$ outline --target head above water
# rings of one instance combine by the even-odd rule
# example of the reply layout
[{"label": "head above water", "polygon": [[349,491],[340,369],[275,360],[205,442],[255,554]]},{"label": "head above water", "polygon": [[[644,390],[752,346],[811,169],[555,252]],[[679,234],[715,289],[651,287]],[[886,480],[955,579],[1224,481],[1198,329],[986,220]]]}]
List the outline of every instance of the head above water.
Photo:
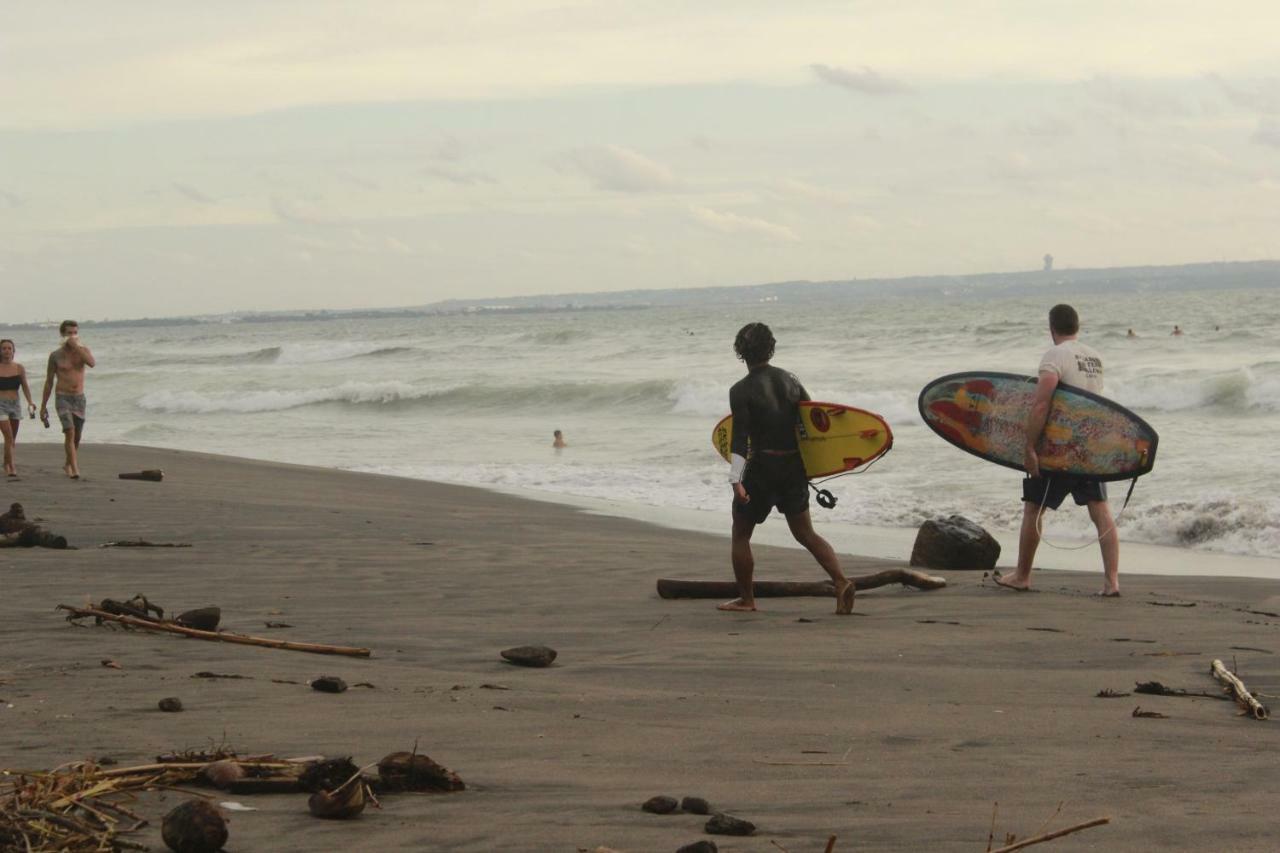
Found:
[{"label": "head above water", "polygon": [[1079,316],[1072,306],[1065,304],[1057,304],[1049,311],[1049,323],[1051,332],[1062,337],[1068,337],[1076,335],[1079,330]]},{"label": "head above water", "polygon": [[747,324],[738,331],[734,343],[734,349],[737,356],[749,366],[766,363],[773,357],[776,341],[769,327],[763,323],[756,322]]},{"label": "head above water", "polygon": [[558,439],[562,437],[562,431],[558,429],[553,431],[553,436]]},{"label": "head above water", "polygon": [[16,354],[16,345],[12,339],[0,339],[0,362],[7,363],[13,360]]},{"label": "head above water", "polygon": [[78,322],[74,320],[63,320],[59,327],[59,334],[63,337],[78,334]]}]

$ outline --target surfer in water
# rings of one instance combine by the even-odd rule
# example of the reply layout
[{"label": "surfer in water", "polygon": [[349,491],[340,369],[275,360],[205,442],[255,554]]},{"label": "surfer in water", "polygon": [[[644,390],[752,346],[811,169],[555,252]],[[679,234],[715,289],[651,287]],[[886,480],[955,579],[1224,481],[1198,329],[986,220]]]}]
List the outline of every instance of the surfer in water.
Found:
[{"label": "surfer in water", "polygon": [[561,430],[558,429],[553,431],[553,448],[558,450],[566,448],[567,446]]},{"label": "surfer in water", "polygon": [[740,596],[717,607],[724,611],[756,611],[753,587],[754,560],[750,542],[755,526],[766,519],[775,505],[785,516],[792,534],[814,557],[832,579],[836,596],[836,614],[852,614],[855,592],[854,584],[845,577],[832,546],[814,531],[809,511],[809,485],[797,444],[798,403],[811,399],[795,375],[769,364],[777,342],[767,324],[751,322],[739,331],[733,345],[738,358],[747,364],[749,374],[730,388],[730,404],[733,420],[730,480],[734,494],[732,508],[732,565]]},{"label": "surfer in water", "polygon": [[1077,312],[1070,305],[1058,304],[1049,313],[1050,332],[1054,345],[1041,358],[1036,389],[1026,426],[1026,441],[1024,454],[1023,509],[1017,566],[1012,575],[995,577],[996,584],[1016,590],[1029,590],[1034,558],[1041,539],[1040,522],[1045,508],[1057,510],[1069,493],[1077,504],[1086,506],[1099,535],[1104,571],[1104,587],[1097,595],[1116,598],[1120,595],[1118,579],[1119,539],[1108,503],[1105,483],[1083,477],[1060,474],[1041,476],[1036,446],[1046,425],[1053,393],[1060,383],[1100,394],[1103,389],[1103,362],[1094,349],[1078,341],[1079,323]]}]

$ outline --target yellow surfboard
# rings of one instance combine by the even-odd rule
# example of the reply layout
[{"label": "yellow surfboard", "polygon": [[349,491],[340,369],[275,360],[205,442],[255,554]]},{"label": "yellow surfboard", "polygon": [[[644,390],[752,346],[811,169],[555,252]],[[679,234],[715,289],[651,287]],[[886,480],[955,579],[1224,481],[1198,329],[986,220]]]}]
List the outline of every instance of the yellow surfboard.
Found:
[{"label": "yellow surfboard", "polygon": [[[797,426],[798,444],[808,479],[817,479],[851,471],[877,459],[892,447],[893,439],[891,430],[882,417],[872,412],[840,404],[813,401],[799,403],[800,422]],[[716,450],[727,462],[730,458],[732,435],[732,414],[719,421],[713,429],[712,442]]]}]

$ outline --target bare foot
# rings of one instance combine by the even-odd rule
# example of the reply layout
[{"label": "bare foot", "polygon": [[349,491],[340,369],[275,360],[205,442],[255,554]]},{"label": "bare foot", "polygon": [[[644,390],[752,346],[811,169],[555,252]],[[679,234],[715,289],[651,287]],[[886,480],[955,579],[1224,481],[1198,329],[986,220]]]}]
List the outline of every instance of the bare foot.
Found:
[{"label": "bare foot", "polygon": [[1029,581],[1021,581],[1012,579],[1006,580],[1001,574],[993,574],[992,579],[996,585],[1016,591],[1023,592],[1030,590],[1030,586]]},{"label": "bare foot", "polygon": [[854,582],[846,580],[843,585],[836,586],[836,615],[852,615],[854,603],[856,593]]},{"label": "bare foot", "polygon": [[742,598],[735,598],[733,600],[717,605],[717,609],[722,611],[743,612],[756,612],[757,608],[753,601],[749,602],[744,602]]},{"label": "bare foot", "polygon": [[1119,589],[1110,590],[1104,589],[1093,594],[1095,597],[1108,598],[1114,597],[1118,598],[1121,594]]}]

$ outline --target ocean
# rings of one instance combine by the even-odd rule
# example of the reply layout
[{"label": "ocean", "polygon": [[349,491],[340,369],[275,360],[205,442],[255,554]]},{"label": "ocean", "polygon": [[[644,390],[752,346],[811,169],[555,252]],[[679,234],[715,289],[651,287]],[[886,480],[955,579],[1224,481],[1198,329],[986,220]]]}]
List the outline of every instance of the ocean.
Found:
[{"label": "ocean", "polygon": [[[1012,297],[881,294],[831,305],[769,301],[664,307],[211,323],[84,328],[82,335],[99,362],[89,375],[87,440],[179,448],[489,487],[694,529],[727,531],[730,494],[724,464],[710,446],[711,427],[727,410],[727,390],[745,371],[732,352],[733,335],[745,321],[767,321],[779,339],[774,363],[797,374],[815,399],[847,403],[882,413],[895,431],[895,448],[868,470],[826,484],[840,501],[834,510],[814,509],[816,523],[841,551],[905,557],[916,526],[935,515],[961,514],[989,528],[1011,549],[1020,514],[1020,474],[961,453],[924,427],[915,407],[919,388],[940,374],[978,369],[1032,374],[1049,342],[1045,318],[1051,302],[1067,297],[1082,314],[1082,338],[1103,354],[1107,395],[1143,415],[1161,435],[1156,468],[1140,481],[1120,522],[1123,570],[1280,575],[1280,441],[1280,291],[1205,290]],[[1041,564],[1088,567],[1099,563],[1085,512],[1066,508],[1046,518]],[[56,342],[56,330],[11,331],[38,395],[45,355]],[[28,420],[19,442],[56,441],[60,436]],[[766,524],[764,541],[785,541],[785,524]],[[558,452],[551,447],[553,429],[563,429],[569,446]],[[87,476],[101,476],[88,449],[83,464]],[[1118,509],[1125,487],[1114,485],[1113,508]]]}]

